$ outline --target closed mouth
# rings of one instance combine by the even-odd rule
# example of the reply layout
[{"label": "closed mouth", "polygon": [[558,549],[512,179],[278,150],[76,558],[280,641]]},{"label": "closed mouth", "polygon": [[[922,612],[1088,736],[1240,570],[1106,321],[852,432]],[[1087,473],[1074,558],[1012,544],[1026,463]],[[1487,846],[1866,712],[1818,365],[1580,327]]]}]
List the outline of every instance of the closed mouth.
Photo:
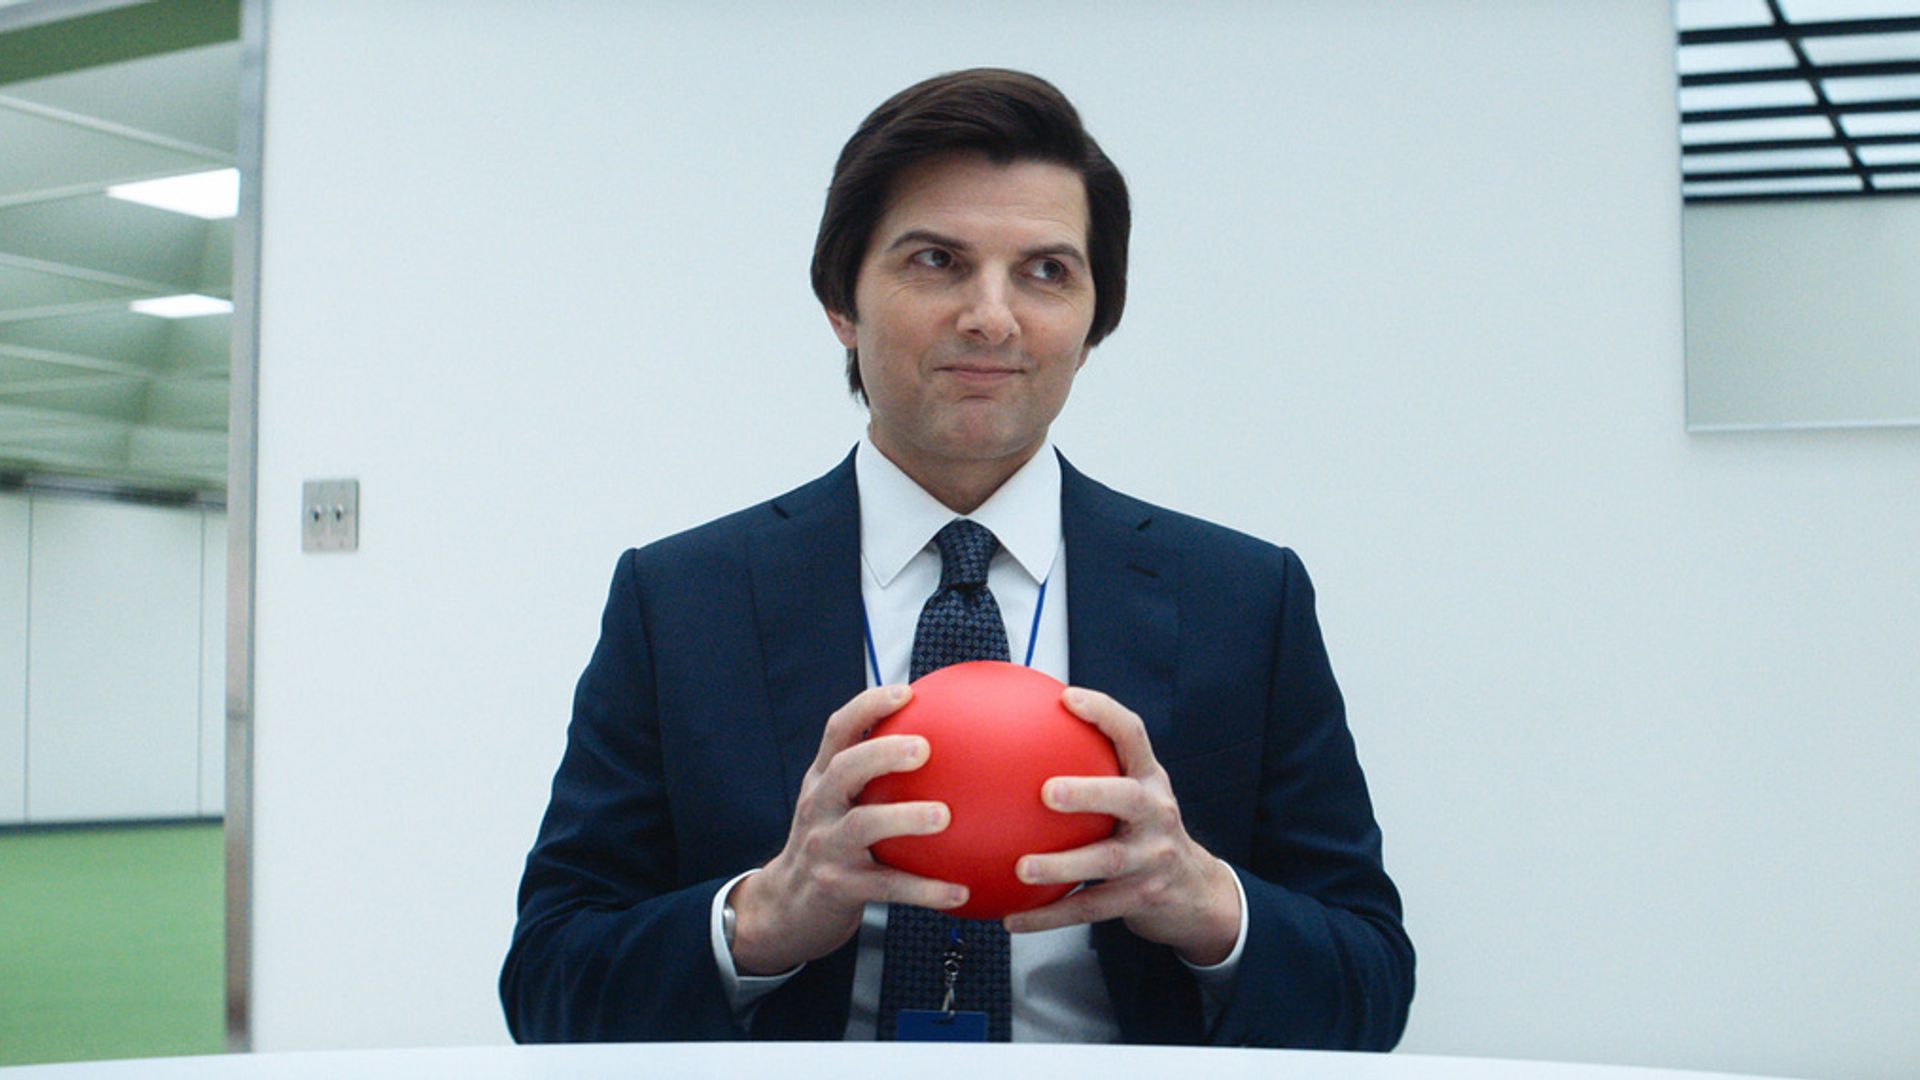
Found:
[{"label": "closed mouth", "polygon": [[940,370],[964,375],[979,376],[1012,375],[1018,373],[1018,369],[1013,368],[984,365],[960,364],[943,366]]}]

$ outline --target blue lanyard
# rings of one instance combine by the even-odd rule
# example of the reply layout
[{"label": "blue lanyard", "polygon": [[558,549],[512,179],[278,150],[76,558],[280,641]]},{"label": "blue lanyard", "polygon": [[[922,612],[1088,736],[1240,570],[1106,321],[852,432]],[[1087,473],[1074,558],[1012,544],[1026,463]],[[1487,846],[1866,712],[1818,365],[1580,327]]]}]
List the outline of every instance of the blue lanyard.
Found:
[{"label": "blue lanyard", "polygon": [[[1043,610],[1051,574],[1040,583],[1029,633],[1029,639],[1023,666],[1031,667],[1037,642],[1037,633]],[[885,684],[880,671],[873,634],[863,598],[862,603],[863,632],[869,661],[876,686]]]}]

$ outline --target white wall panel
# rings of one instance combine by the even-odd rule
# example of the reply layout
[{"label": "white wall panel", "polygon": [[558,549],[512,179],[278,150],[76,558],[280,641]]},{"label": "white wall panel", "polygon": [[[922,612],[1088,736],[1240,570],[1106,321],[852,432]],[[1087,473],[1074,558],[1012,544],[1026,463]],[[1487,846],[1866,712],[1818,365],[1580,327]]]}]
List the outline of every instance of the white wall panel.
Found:
[{"label": "white wall panel", "polygon": [[200,596],[201,642],[199,693],[199,764],[198,809],[202,816],[217,817],[225,814],[225,708],[227,556],[227,518],[223,511],[205,510],[201,560],[202,574]]},{"label": "white wall panel", "polygon": [[197,813],[201,523],[199,511],[36,496],[34,500],[30,698],[28,721],[28,815],[35,822],[110,818],[188,816]]},{"label": "white wall panel", "polygon": [[1686,276],[1689,422],[1697,427],[1758,427],[1817,424],[1920,424],[1920,278],[1920,197],[1714,202],[1690,205],[1683,211]]},{"label": "white wall panel", "polygon": [[22,495],[0,493],[0,825],[21,823],[25,816],[26,718],[26,686],[30,500]]},{"label": "white wall panel", "polygon": [[[1131,180],[1136,224],[1127,319],[1082,372],[1056,437],[1079,466],[1119,487],[1297,546],[1308,563],[1422,964],[1407,1050],[1853,1076],[1920,1073],[1920,925],[1910,915],[1920,888],[1920,669],[1909,656],[1920,609],[1920,431],[1690,438],[1684,431],[1678,170],[1670,12],[1667,2],[829,5],[274,0],[269,41],[261,370],[254,956],[256,1045],[262,1049],[504,1040],[493,984],[513,919],[513,891],[560,753],[572,683],[589,652],[615,553],[804,481],[851,446],[862,420],[839,384],[841,355],[807,289],[805,265],[834,154],[867,109],[918,77],[973,63],[1031,67],[1061,84]],[[362,480],[361,551],[303,556],[295,527],[302,478]]]}]

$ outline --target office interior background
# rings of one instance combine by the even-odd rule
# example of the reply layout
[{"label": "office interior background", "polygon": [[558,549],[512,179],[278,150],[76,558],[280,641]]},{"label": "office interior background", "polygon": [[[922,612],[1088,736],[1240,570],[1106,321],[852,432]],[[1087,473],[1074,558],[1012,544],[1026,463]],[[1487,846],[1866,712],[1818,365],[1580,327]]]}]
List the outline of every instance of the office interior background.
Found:
[{"label": "office interior background", "polygon": [[[807,481],[844,455],[863,423],[805,274],[820,203],[837,149],[874,103],[928,73],[985,63],[1032,69],[1062,86],[1131,183],[1135,215],[1129,307],[1119,332],[1094,351],[1053,434],[1075,465],[1116,487],[1295,547],[1305,559],[1421,964],[1406,1051],[1827,1075],[1903,1076],[1920,1067],[1920,933],[1910,916],[1920,876],[1920,508],[1920,409],[1867,421],[1717,423],[1691,395],[1688,351],[1712,332],[1685,308],[1673,11],[1665,0],[1047,6],[985,3],[938,11],[821,5],[276,1],[246,5],[266,57],[259,235],[256,504],[227,521],[216,498],[168,507],[0,491],[0,526],[32,543],[32,578],[7,546],[1,609],[0,756],[0,813],[45,825],[60,805],[115,807],[115,736],[47,723],[25,684],[66,651],[173,673],[175,734],[150,744],[194,765],[192,802],[153,816],[242,815],[239,989],[244,1042],[259,1050],[502,1042],[494,989],[518,883],[617,553]],[[303,552],[301,483],[350,476],[361,483],[358,551]],[[252,677],[219,668],[224,528],[242,532]],[[241,787],[220,783],[219,685],[251,720]],[[113,611],[150,609],[175,657],[111,635]],[[1830,275],[1780,275],[1753,314],[1832,285]],[[1872,278],[1896,297],[1920,289],[1920,260],[1911,248]],[[1911,227],[1913,199],[1876,199],[1874,237]],[[35,767],[62,754],[74,775],[37,796]],[[1882,343],[1920,370],[1898,309]],[[44,588],[97,618],[65,629]],[[1711,244],[1688,223],[1687,286]],[[69,742],[13,766],[47,731]],[[77,720],[115,711],[77,695]],[[194,706],[177,691],[193,653]]]}]

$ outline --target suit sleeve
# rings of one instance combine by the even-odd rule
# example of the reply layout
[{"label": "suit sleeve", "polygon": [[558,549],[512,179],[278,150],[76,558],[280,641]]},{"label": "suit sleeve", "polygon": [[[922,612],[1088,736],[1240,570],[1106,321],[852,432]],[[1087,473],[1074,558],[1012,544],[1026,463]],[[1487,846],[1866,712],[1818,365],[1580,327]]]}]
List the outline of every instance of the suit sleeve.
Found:
[{"label": "suit sleeve", "polygon": [[636,552],[628,551],[616,570],[595,651],[577,687],[566,750],[554,781],[550,804],[526,864],[519,895],[519,917],[499,982],[508,1028],[519,1042],[600,1041],[744,1038],[726,999],[710,946],[709,915],[713,899],[725,878],[682,884],[662,758],[651,649],[641,615]]},{"label": "suit sleeve", "polygon": [[1270,682],[1253,832],[1240,874],[1248,905],[1248,939],[1230,999],[1208,1037],[1216,1044],[1383,1051],[1393,1048],[1403,1031],[1413,992],[1415,954],[1401,923],[1401,901],[1382,864],[1381,839],[1314,610],[1312,585],[1296,555],[1283,550],[1279,626]]}]

